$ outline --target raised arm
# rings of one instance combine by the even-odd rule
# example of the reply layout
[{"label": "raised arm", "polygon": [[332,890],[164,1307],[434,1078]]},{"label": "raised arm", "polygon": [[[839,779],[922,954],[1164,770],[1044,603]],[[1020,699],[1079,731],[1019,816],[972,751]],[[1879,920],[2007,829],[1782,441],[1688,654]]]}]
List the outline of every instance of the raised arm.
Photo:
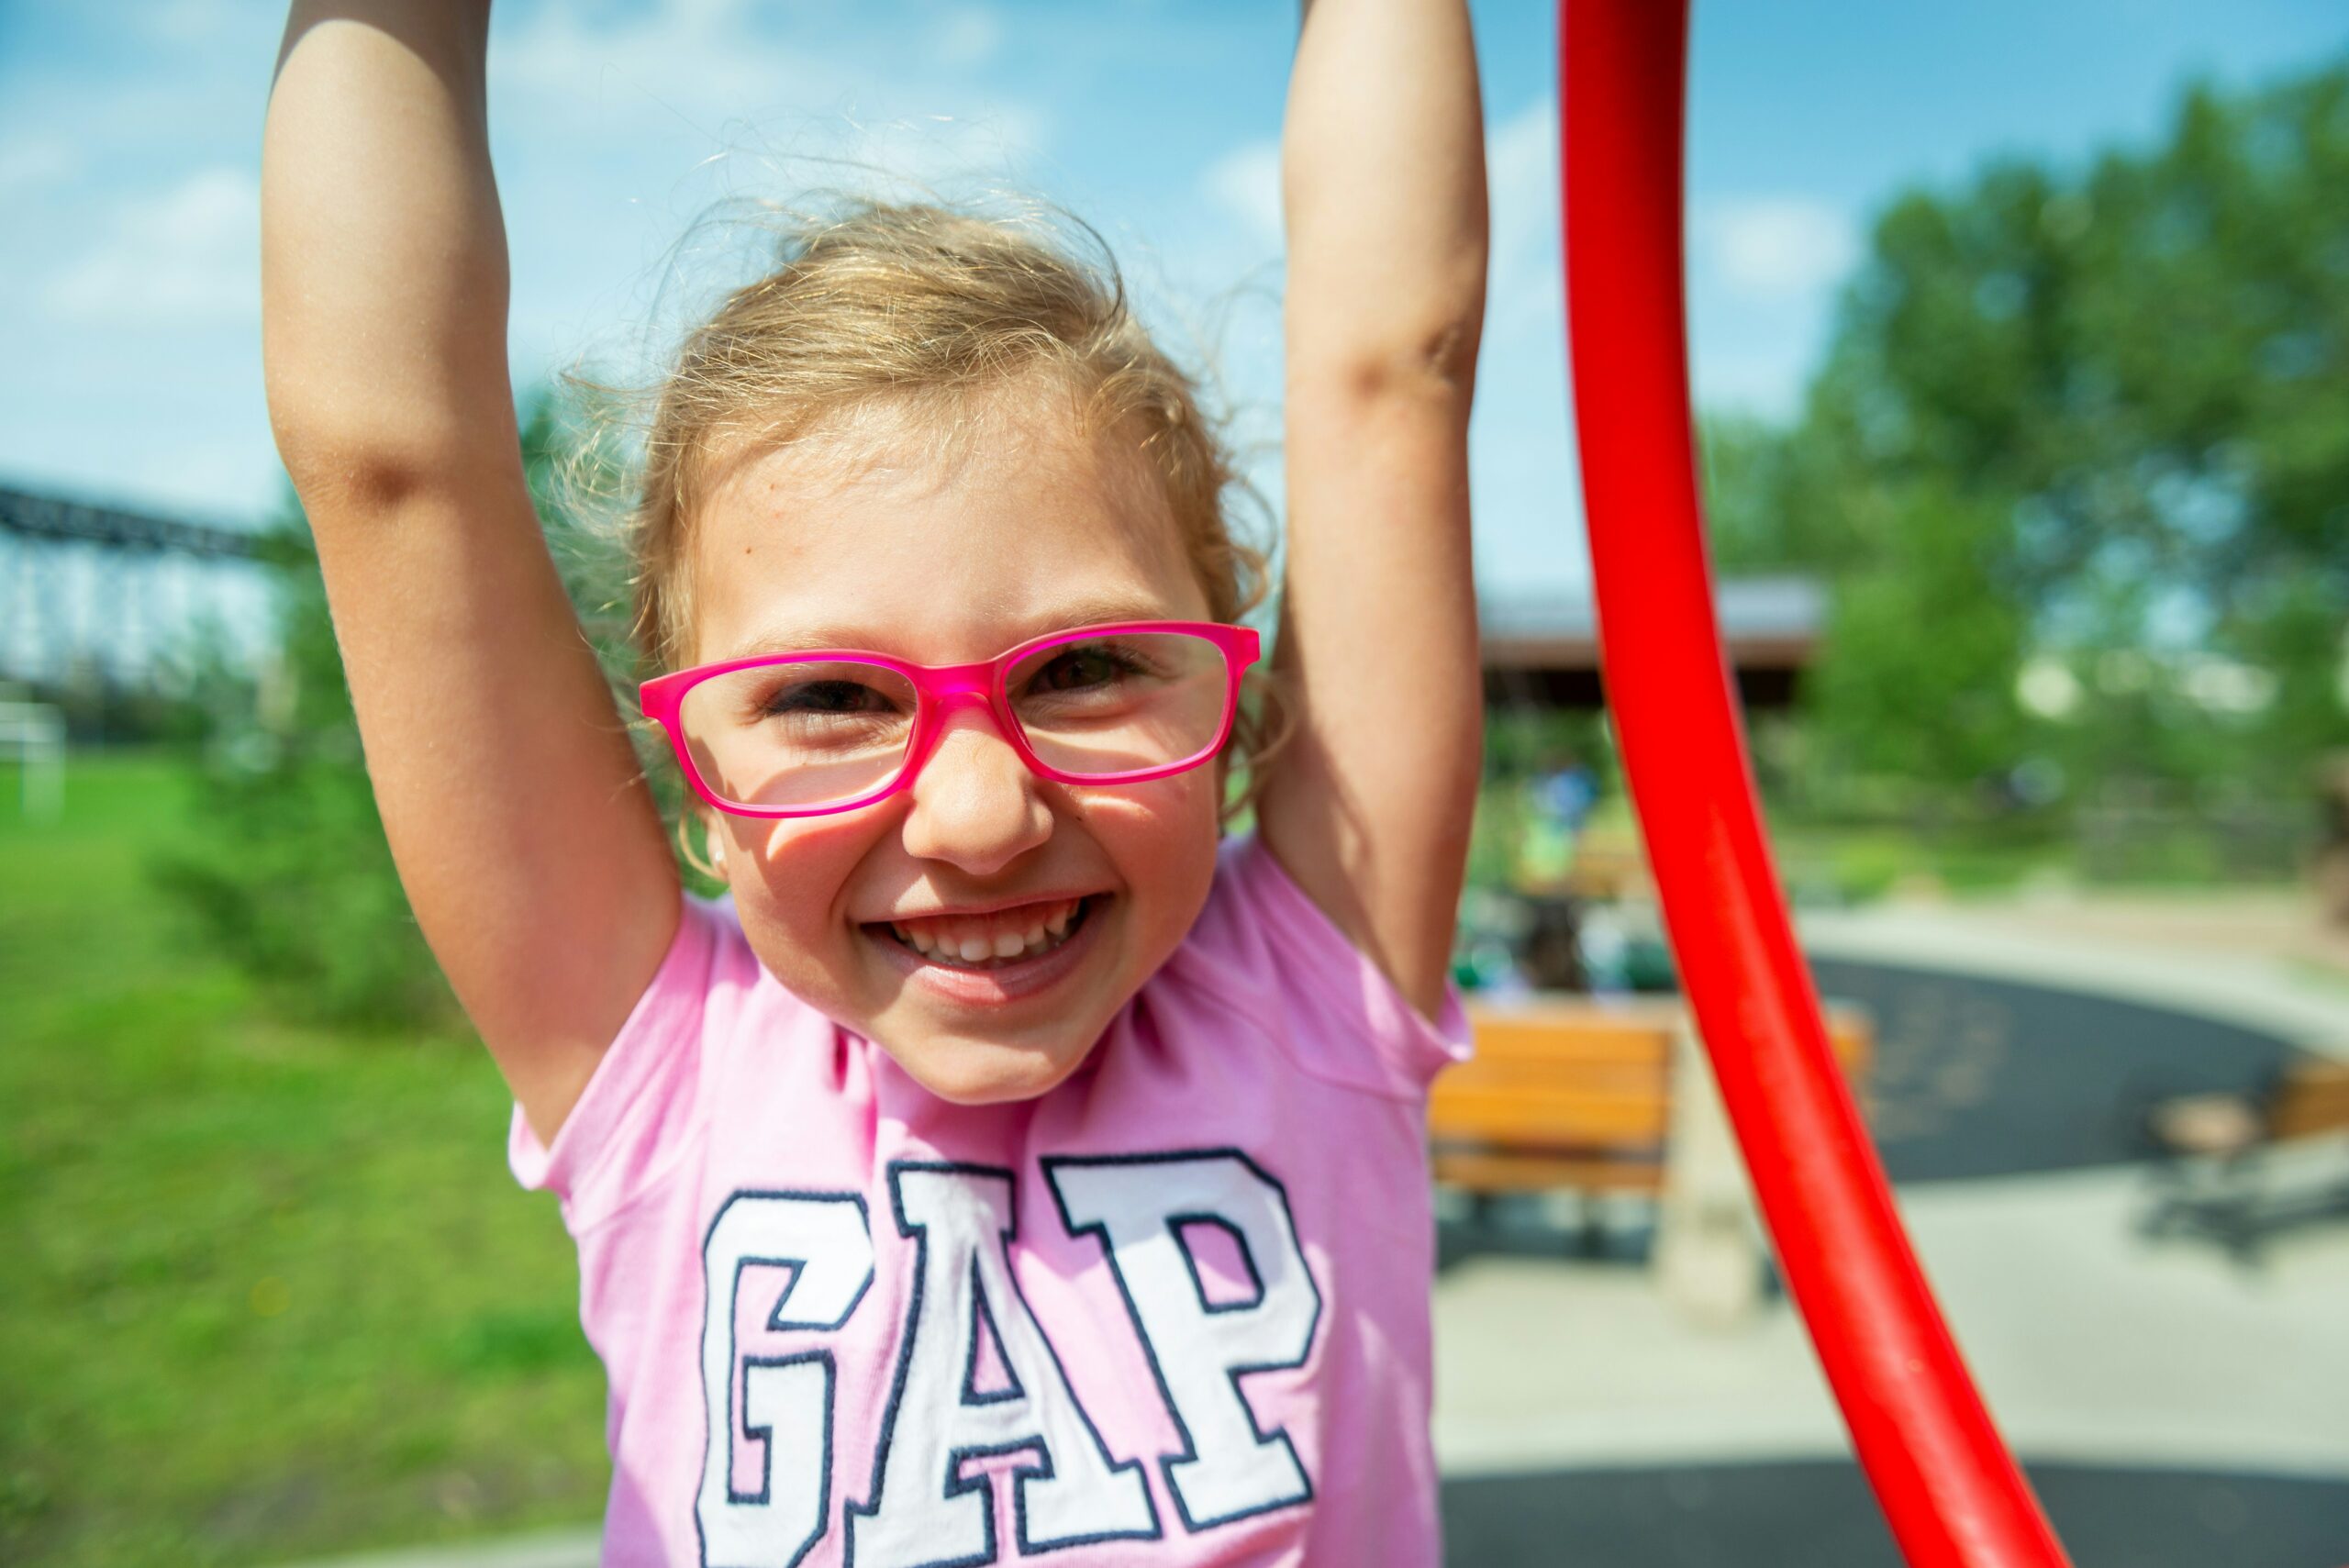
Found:
[{"label": "raised arm", "polygon": [[620,719],[549,557],[524,478],[506,357],[507,258],[485,135],[486,0],[295,5],[266,119],[262,171],[263,345],[269,409],[280,450],[313,527],[377,802],[401,876],[424,934],[536,1130],[551,1139],[662,958],[678,919],[677,877]]},{"label": "raised arm", "polygon": [[1479,771],[1482,710],[1469,528],[1466,437],[1484,305],[1488,229],[1480,102],[1468,16],[1463,0],[1310,0],[1294,66],[1282,155],[1288,257],[1286,308],[1287,522],[1286,584],[1275,660],[1298,707],[1298,733],[1273,767],[1257,808],[1264,840],[1293,877],[1425,1013],[1442,998]]}]

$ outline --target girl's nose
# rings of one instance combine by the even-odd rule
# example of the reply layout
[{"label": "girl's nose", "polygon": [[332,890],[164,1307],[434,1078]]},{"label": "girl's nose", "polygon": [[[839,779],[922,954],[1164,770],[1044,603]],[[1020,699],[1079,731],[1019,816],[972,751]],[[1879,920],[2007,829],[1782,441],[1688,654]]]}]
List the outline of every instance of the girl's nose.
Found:
[{"label": "girl's nose", "polygon": [[909,792],[913,802],[903,827],[905,849],[914,856],[948,862],[972,876],[991,875],[1050,838],[1052,816],[1022,757],[996,729],[989,715],[966,710],[952,717]]}]

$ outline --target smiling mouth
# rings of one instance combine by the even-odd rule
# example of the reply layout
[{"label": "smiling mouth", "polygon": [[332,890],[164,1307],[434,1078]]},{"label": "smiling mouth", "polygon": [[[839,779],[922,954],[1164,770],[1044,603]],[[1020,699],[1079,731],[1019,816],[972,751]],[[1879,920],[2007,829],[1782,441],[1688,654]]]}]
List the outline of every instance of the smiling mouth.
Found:
[{"label": "smiling mouth", "polygon": [[941,968],[968,972],[984,972],[1018,967],[1048,954],[1075,938],[1104,896],[1097,894],[1053,906],[1038,906],[1024,925],[1006,927],[998,920],[981,922],[953,917],[871,924],[867,929]]}]

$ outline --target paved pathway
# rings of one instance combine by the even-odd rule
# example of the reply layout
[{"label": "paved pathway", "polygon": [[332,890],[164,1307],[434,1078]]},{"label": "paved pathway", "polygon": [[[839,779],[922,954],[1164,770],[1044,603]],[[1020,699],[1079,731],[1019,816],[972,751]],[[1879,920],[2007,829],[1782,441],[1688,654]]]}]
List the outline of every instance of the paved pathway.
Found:
[{"label": "paved pathway", "polygon": [[[2126,1169],[1916,1187],[1899,1195],[1904,1218],[1969,1362],[2015,1448],[2030,1457],[2106,1464],[2195,1465],[2349,1479],[2349,1335],[2341,1329],[2349,1290],[2349,1229],[2280,1239],[2260,1273],[2240,1273],[2207,1246],[2142,1243],[2130,1229],[2142,1177]],[[1782,1302],[1735,1332],[1711,1332],[1685,1324],[1663,1306],[1644,1268],[1486,1256],[1462,1263],[1441,1279],[1436,1293],[1439,1455],[1447,1474],[1579,1467],[1838,1457],[1849,1452],[1843,1430],[1798,1317]]]},{"label": "paved pathway", "polygon": [[556,1530],[453,1547],[429,1548],[335,1559],[328,1562],[306,1564],[302,1568],[596,1568],[600,1532],[591,1528]]}]

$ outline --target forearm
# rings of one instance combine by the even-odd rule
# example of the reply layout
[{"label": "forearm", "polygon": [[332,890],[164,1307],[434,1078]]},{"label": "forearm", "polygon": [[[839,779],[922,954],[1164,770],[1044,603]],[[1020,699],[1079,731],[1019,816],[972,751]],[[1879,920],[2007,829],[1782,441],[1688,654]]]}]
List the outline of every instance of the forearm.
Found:
[{"label": "forearm", "polygon": [[1289,275],[1286,306],[1291,364],[1430,367],[1464,390],[1472,381],[1482,321],[1489,242],[1481,108],[1470,25],[1464,0],[1309,0],[1292,75],[1283,141],[1283,178]]},{"label": "forearm", "polygon": [[320,484],[404,485],[429,477],[462,484],[464,470],[512,454],[514,417],[505,353],[508,278],[503,227],[487,150],[484,78],[488,0],[401,5],[395,0],[301,0],[292,10],[265,125],[262,165],[263,351],[271,414],[290,473],[306,492]]},{"label": "forearm", "polygon": [[1283,144],[1287,231],[1285,586],[1273,667],[1288,685],[1297,726],[1258,794],[1259,829],[1297,883],[1431,1018],[1442,1001],[1476,777],[1481,714],[1466,462],[1467,428],[1483,307],[1487,243],[1480,108],[1468,18],[1461,0],[1315,0],[1299,42]]}]

